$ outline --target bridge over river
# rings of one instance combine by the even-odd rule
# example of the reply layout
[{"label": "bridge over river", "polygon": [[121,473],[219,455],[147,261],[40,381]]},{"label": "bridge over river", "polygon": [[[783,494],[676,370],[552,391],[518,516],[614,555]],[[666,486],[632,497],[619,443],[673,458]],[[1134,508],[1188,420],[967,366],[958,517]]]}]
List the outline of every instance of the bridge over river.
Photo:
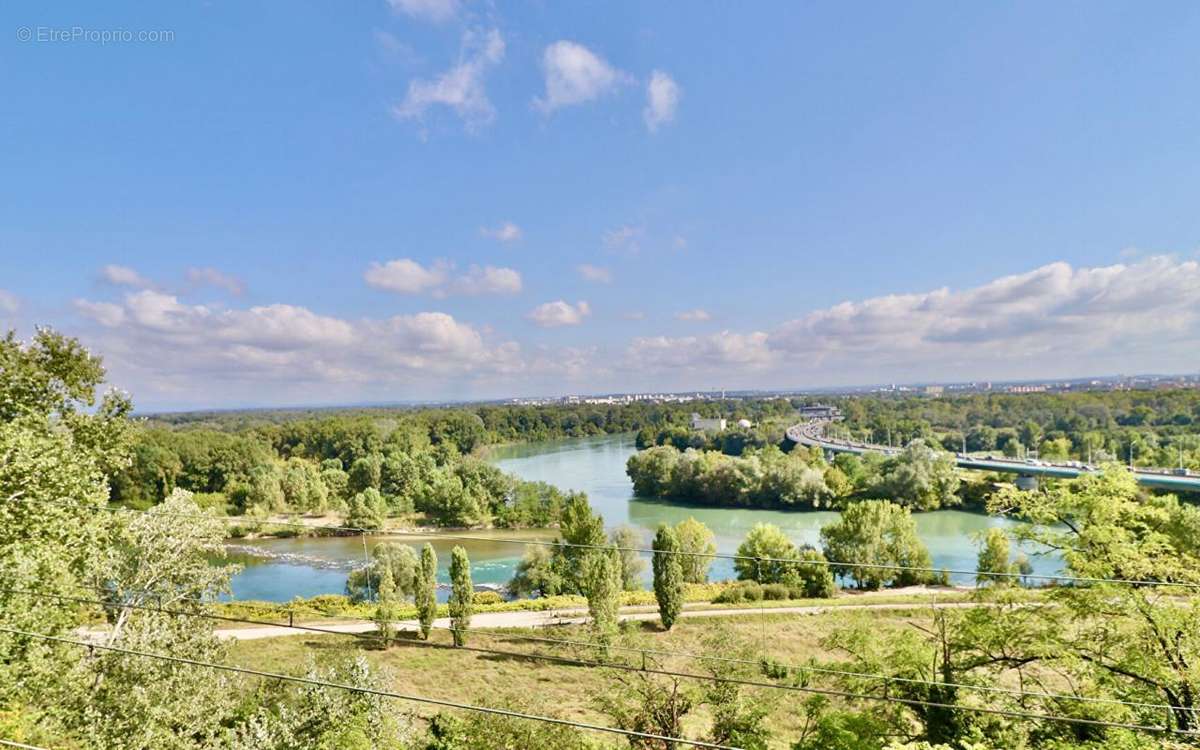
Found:
[{"label": "bridge over river", "polygon": [[[953,457],[960,468],[1016,474],[1023,477],[1073,478],[1098,471],[1095,467],[1076,462],[1055,462],[1030,459],[1022,460],[990,455],[980,456],[957,452]],[[829,452],[861,454],[870,452],[894,455],[901,452],[900,448],[826,437],[825,427],[832,419],[815,419],[788,427],[787,438],[798,444],[817,447]],[[1134,468],[1134,473],[1139,484],[1155,488],[1194,492],[1200,492],[1200,475],[1175,470],[1151,468]]]}]

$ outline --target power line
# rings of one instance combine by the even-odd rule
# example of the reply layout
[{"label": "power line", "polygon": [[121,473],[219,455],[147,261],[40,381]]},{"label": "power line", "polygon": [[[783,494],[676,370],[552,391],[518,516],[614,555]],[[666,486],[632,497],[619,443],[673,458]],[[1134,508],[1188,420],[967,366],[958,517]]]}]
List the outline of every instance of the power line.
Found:
[{"label": "power line", "polygon": [[[455,540],[608,551],[612,550],[651,554],[668,554],[716,559],[743,560],[759,563],[780,563],[790,565],[813,565],[834,568],[868,569],[962,575],[988,578],[1033,579],[1063,583],[1115,584],[1137,586],[1156,586],[1186,588],[1200,590],[1200,583],[1193,582],[1094,577],[1011,572],[986,572],[881,563],[866,563],[825,560],[807,560],[674,550],[656,550],[647,548],[571,543],[561,541],[527,540],[415,531],[385,531],[346,526],[332,527],[316,527],[300,523],[281,521],[265,521],[238,517],[146,510],[100,505],[90,505],[74,501],[37,499],[37,502],[75,507],[86,510],[147,515],[156,514],[178,517],[304,529],[309,531],[324,529],[380,536],[413,538],[429,540]],[[20,498],[8,498],[18,502]]]},{"label": "power line", "polygon": [[[1199,712],[1200,708],[1087,696],[1023,690],[984,685],[926,680],[813,666],[774,662],[778,666],[789,670],[898,683],[951,688],[1061,701],[1065,700],[1157,710]],[[24,589],[0,588],[3,592],[113,608],[127,608],[171,615],[201,617],[217,621],[273,627],[330,635],[345,635],[371,640],[385,640],[379,635],[351,632],[289,622],[285,623],[213,613],[166,609],[161,606],[78,597]],[[483,629],[434,626],[435,630],[473,634],[499,639],[608,650],[648,655],[753,666],[760,666],[762,661],[682,651],[602,644],[593,642],[500,632]],[[327,619],[351,620],[361,624],[364,619],[333,616]],[[203,605],[209,603],[187,596],[186,601]],[[598,662],[606,666],[613,666],[606,662]]]},{"label": "power line", "polygon": [[21,750],[49,750],[45,748],[11,740],[0,738],[0,746],[4,746],[23,749]]},{"label": "power line", "polygon": [[135,656],[283,681],[342,690],[376,696],[527,720],[544,722],[592,731],[612,733],[634,738],[671,743],[679,743],[716,750],[739,750],[739,748],[702,741],[667,736],[509,710],[377,689],[272,672],[169,655],[141,651],[108,645],[97,644],[44,634],[31,632],[0,626],[0,632],[91,649],[98,649],[130,656]]},{"label": "power line", "polygon": [[[455,648],[476,652],[591,667],[607,668],[763,688],[815,694],[852,699],[893,702],[914,706],[945,708],[1021,718],[1084,724],[1151,732],[1164,732],[1200,736],[1200,732],[1161,726],[1087,719],[1050,714],[1024,712],[889,696],[879,696],[832,689],[774,683],[739,678],[681,672],[647,667],[644,662],[641,667],[611,662],[586,660],[542,654],[509,651],[464,645]],[[347,635],[362,639],[389,642],[378,634],[346,632],[313,626],[274,623],[201,612],[190,612],[130,604],[130,608],[147,610],[175,616],[189,616],[291,629],[331,635]],[[1197,709],[1159,704],[1150,704],[1095,698],[1093,702],[1175,711],[1179,710],[1192,711]],[[503,638],[504,634],[494,634],[490,631],[440,627],[435,629]],[[52,594],[32,594],[69,601],[99,604],[106,602]],[[915,683],[943,687],[973,687],[950,683],[910,680]],[[446,647],[424,641],[404,641],[405,645],[441,648]],[[883,675],[859,674],[847,672],[842,674],[886,680],[893,679]],[[613,650],[630,650],[653,654],[652,650],[613,646]],[[560,641],[565,643],[604,648],[602,644]],[[712,657],[681,653],[677,654],[706,660]],[[753,664],[749,660],[723,660]],[[1060,695],[1065,699],[1082,697]],[[657,652],[669,656],[675,652]],[[1029,693],[1030,698],[1039,694]]]}]

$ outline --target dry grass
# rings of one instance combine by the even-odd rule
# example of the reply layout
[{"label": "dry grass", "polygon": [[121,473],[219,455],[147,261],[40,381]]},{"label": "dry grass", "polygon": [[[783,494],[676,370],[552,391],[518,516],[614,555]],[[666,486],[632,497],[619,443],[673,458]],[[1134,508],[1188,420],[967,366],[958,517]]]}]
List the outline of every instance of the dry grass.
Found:
[{"label": "dry grass", "polygon": [[[344,636],[290,637],[233,643],[231,657],[239,664],[275,671],[299,670],[313,655],[363,655],[374,665],[385,669],[395,691],[483,705],[519,705],[542,713],[600,723],[610,723],[597,707],[596,696],[613,688],[613,671],[533,659],[521,654],[539,654],[587,660],[598,657],[594,650],[513,640],[514,634],[589,641],[586,626],[473,634],[467,645],[511,652],[511,656],[452,648],[448,633],[435,631],[427,643],[404,636],[396,646],[384,650],[367,640]],[[835,629],[860,621],[882,630],[916,620],[927,621],[929,612],[918,605],[912,610],[834,612],[811,615],[769,615],[679,621],[668,633],[649,623],[626,626],[619,644],[673,652],[712,653],[712,639],[717,632],[727,633],[720,655],[756,658],[764,655],[778,662],[799,664],[810,658],[834,657],[819,642]],[[787,747],[799,731],[801,693],[752,687],[744,689],[754,702],[765,701],[772,708],[768,722],[780,747]],[[658,657],[660,668],[707,675],[703,661],[684,656]],[[641,665],[638,654],[613,651],[608,660]],[[701,732],[707,717],[700,711],[688,722],[692,732]],[[743,675],[752,679],[763,679],[751,665]],[[703,686],[706,680],[682,680],[686,685]],[[418,715],[434,713],[429,707],[417,707]]]}]

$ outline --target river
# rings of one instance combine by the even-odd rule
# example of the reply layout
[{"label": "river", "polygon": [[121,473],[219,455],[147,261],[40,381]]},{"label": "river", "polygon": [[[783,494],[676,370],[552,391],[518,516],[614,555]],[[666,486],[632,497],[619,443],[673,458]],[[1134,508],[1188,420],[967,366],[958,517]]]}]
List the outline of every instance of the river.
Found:
[{"label": "river", "polygon": [[[640,530],[647,544],[659,523],[676,523],[691,516],[712,528],[719,552],[732,554],[753,525],[764,521],[781,527],[796,543],[818,544],[820,527],[836,519],[836,512],[791,512],[767,510],[696,507],[635,497],[625,470],[625,461],[635,450],[633,436],[628,434],[505,446],[492,450],[491,458],[497,466],[524,479],[545,481],[563,489],[585,491],[593,507],[603,516],[607,526],[631,525]],[[232,546],[234,560],[247,566],[233,579],[233,598],[285,601],[294,597],[343,592],[347,573],[365,560],[362,537],[324,537],[318,538],[260,540]],[[974,570],[977,551],[973,536],[989,527],[1009,524],[1005,520],[953,509],[914,514],[919,534],[929,548],[936,568]],[[525,548],[518,540],[555,538],[553,531],[493,531],[469,533],[486,541],[440,540],[433,542],[439,558],[439,580],[448,582],[447,566],[451,547],[462,543],[472,560],[472,573],[475,583],[501,585],[509,579]],[[1033,556],[1035,573],[1054,573],[1060,569],[1056,560]],[[732,566],[729,560],[716,560],[711,570],[713,579],[732,578]],[[970,576],[955,576],[957,582],[970,582]],[[383,537],[367,537],[368,547]]]}]

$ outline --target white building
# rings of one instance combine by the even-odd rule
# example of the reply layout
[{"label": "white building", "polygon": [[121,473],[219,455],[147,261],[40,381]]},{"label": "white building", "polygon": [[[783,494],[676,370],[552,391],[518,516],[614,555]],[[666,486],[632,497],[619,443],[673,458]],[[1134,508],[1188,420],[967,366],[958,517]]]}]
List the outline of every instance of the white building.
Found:
[{"label": "white building", "polygon": [[697,413],[692,413],[691,418],[691,425],[692,429],[702,431],[722,431],[726,429],[726,420],[723,418],[703,418]]}]

